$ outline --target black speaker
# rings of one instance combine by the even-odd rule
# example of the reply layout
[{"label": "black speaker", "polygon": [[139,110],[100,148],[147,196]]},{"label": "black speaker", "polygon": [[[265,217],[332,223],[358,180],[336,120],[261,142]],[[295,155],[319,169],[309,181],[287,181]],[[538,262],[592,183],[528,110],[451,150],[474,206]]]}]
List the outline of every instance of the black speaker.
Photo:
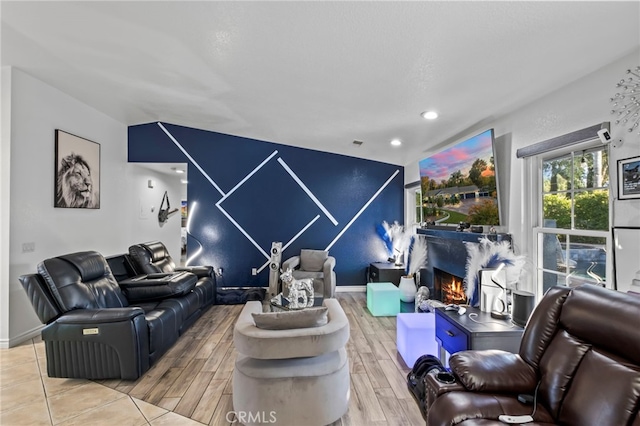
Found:
[{"label": "black speaker", "polygon": [[279,282],[282,244],[281,242],[273,242],[270,253],[269,272],[269,293],[270,297],[273,297],[279,293]]},{"label": "black speaker", "polygon": [[535,295],[529,292],[517,290],[512,291],[512,322],[524,328],[535,306]]}]

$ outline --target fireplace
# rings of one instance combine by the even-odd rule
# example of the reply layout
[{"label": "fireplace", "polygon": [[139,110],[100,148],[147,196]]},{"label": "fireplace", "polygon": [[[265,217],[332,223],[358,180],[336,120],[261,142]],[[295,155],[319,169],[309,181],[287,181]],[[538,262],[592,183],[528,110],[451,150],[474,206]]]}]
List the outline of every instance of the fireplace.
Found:
[{"label": "fireplace", "polygon": [[441,301],[446,304],[464,304],[467,300],[463,285],[463,278],[449,273],[438,268],[434,268],[434,298]]},{"label": "fireplace", "polygon": [[[463,280],[466,275],[467,253],[466,243],[478,243],[482,237],[494,242],[505,241],[511,242],[511,236],[507,234],[480,234],[469,232],[461,232],[419,228],[416,233],[422,238],[426,238],[428,249],[427,265],[420,271],[420,284],[429,288],[432,299],[443,300],[442,287],[444,282],[446,288],[451,281],[451,276],[455,277],[461,289]],[[449,280],[440,278],[436,278],[436,270],[449,274]],[[443,302],[446,303],[465,303],[467,298],[458,296],[455,302]]]}]

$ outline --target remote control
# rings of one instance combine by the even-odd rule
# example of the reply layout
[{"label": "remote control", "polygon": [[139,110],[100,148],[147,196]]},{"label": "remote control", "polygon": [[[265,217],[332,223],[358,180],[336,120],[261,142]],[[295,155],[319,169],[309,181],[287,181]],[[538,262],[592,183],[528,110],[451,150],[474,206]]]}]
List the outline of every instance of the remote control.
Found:
[{"label": "remote control", "polygon": [[533,422],[533,418],[529,415],[499,415],[498,420],[504,423],[511,424],[521,424],[531,422]]}]

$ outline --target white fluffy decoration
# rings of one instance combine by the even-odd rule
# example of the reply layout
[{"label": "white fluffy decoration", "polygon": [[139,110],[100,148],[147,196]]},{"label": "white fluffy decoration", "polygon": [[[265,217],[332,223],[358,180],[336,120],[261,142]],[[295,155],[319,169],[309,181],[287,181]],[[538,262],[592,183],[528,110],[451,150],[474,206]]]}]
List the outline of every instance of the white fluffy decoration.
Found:
[{"label": "white fluffy decoration", "polygon": [[468,300],[472,300],[478,285],[478,276],[480,269],[493,268],[497,268],[501,262],[505,264],[506,281],[507,287],[513,289],[519,280],[521,272],[526,262],[526,257],[521,255],[516,255],[511,249],[511,245],[509,241],[493,242],[484,237],[479,240],[479,243],[465,243],[467,250],[466,281],[466,293]]},{"label": "white fluffy decoration", "polygon": [[411,247],[409,257],[409,261],[407,275],[412,276],[422,267],[426,264],[427,258],[427,243],[426,238],[422,237],[416,236]]},{"label": "white fluffy decoration", "polygon": [[403,226],[396,221],[390,226],[386,221],[383,221],[382,224],[392,242],[394,254],[404,254],[407,249],[408,249],[411,242],[412,234],[411,232],[406,232]]}]

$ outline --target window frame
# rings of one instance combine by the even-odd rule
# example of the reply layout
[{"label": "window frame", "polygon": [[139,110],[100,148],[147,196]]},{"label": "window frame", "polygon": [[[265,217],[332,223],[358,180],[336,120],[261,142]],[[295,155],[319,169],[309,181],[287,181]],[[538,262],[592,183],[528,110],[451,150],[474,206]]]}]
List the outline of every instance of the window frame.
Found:
[{"label": "window frame", "polygon": [[[613,204],[614,198],[611,187],[611,153],[608,145],[603,146],[599,139],[595,138],[585,142],[542,153],[528,158],[529,164],[527,168],[529,176],[528,184],[524,187],[529,189],[531,209],[535,216],[531,221],[532,234],[531,239],[533,257],[534,283],[534,288],[538,301],[543,296],[544,290],[543,274],[548,273],[567,277],[568,273],[555,270],[551,270],[543,268],[543,251],[542,236],[546,234],[567,235],[571,242],[571,236],[579,236],[604,238],[606,255],[606,261],[604,286],[609,289],[614,288],[612,244],[611,230],[613,221]],[[592,151],[600,148],[606,151],[609,161],[608,173],[610,178],[608,187],[589,188],[589,190],[608,189],[608,230],[595,230],[575,229],[574,209],[575,205],[575,194],[586,191],[582,188],[575,189],[572,181],[571,187],[572,199],[571,206],[571,228],[551,228],[543,226],[544,221],[543,200],[545,194],[556,193],[552,191],[544,193],[543,162],[584,151]],[[569,191],[564,191],[557,191],[564,193]]]},{"label": "window frame", "polygon": [[[423,220],[422,195],[422,191],[420,185],[415,186],[413,185],[410,187],[405,187],[405,196],[407,208],[406,209],[406,224],[411,227],[417,228],[422,226]],[[420,203],[419,206],[417,202],[416,197],[417,196]]]}]

